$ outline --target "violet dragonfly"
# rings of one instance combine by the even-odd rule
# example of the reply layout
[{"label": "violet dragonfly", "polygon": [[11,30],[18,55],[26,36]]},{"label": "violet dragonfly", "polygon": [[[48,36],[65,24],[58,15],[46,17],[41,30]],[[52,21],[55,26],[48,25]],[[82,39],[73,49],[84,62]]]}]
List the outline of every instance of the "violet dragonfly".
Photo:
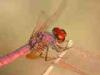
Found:
[{"label": "violet dragonfly", "polygon": [[34,56],[34,54],[40,53],[38,54],[42,55],[42,52],[45,48],[46,50],[45,60],[47,60],[48,53],[49,47],[50,44],[57,52],[61,51],[66,50],[67,47],[61,47],[60,44],[65,41],[65,38],[67,34],[68,33],[64,32],[66,31],[58,27],[55,27],[52,31],[52,33],[48,33],[46,30],[51,24],[52,23],[60,16],[65,8],[66,4],[66,0],[62,0],[61,4],[59,6],[55,12],[52,14],[54,15],[52,15],[45,20],[47,21],[41,22],[40,23],[40,19],[37,23],[36,26],[33,31],[28,43],[14,51],[10,53],[9,53],[6,55],[2,57],[0,57],[0,67],[4,66],[12,62],[16,59],[20,57],[25,55],[27,58],[33,58]]}]

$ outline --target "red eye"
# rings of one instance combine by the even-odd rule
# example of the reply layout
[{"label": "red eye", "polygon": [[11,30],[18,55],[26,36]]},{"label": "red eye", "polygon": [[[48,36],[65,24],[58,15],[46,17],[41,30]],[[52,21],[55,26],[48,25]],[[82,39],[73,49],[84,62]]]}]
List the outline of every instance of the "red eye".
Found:
[{"label": "red eye", "polygon": [[61,35],[58,35],[59,40],[63,40],[65,37]]},{"label": "red eye", "polygon": [[57,27],[56,27],[53,29],[53,33],[57,35],[60,31],[61,30]]},{"label": "red eye", "polygon": [[64,35],[68,34],[66,33],[65,30],[61,30],[60,33]]},{"label": "red eye", "polygon": [[64,41],[65,39],[66,34],[65,30],[61,29],[57,27],[56,26],[53,30],[53,34],[55,35],[57,39]]},{"label": "red eye", "polygon": [[59,33],[60,29],[59,28],[55,28],[53,30],[55,33]]}]

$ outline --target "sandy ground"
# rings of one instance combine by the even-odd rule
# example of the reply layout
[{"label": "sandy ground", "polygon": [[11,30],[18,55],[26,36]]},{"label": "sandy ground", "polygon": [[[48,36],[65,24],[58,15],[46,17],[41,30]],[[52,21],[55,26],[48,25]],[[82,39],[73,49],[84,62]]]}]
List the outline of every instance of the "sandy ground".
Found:
[{"label": "sandy ground", "polygon": [[[99,43],[100,44],[99,36],[100,38],[100,28],[99,30],[100,24],[100,1],[98,0],[67,0],[67,5],[66,9],[59,19],[52,24],[48,29],[49,31],[55,26],[59,26],[63,28],[67,31],[69,35],[68,38],[73,40],[75,44],[74,45],[72,49],[70,49],[63,59],[65,60],[63,60],[68,66],[62,68],[61,66],[55,66],[54,71],[53,69],[50,75],[83,75],[78,73],[78,72],[80,72],[75,70],[79,70],[85,73],[85,75],[100,75],[100,53],[99,55],[100,49]],[[17,0],[12,0],[8,1],[4,0],[0,0],[0,56],[4,55],[12,51],[21,46],[28,41],[28,39],[36,23],[37,17],[42,9],[43,10],[47,13],[47,17],[53,13],[59,4],[61,0]],[[51,66],[52,61],[46,62],[42,59],[41,58],[32,60],[29,60],[24,57],[18,59],[11,64],[8,65],[0,70],[0,75],[41,75],[50,64]],[[72,69],[70,65],[72,65],[73,69]],[[64,63],[61,64],[64,65]]]}]

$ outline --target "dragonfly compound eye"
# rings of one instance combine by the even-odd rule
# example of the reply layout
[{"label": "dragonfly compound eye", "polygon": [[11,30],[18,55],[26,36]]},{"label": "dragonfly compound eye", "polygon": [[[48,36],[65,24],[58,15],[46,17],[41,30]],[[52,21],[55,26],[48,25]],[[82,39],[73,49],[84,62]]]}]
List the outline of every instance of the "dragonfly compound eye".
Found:
[{"label": "dragonfly compound eye", "polygon": [[54,35],[58,40],[64,41],[67,33],[66,33],[64,29],[61,29],[57,27],[55,27],[55,29],[54,27],[52,31]]}]

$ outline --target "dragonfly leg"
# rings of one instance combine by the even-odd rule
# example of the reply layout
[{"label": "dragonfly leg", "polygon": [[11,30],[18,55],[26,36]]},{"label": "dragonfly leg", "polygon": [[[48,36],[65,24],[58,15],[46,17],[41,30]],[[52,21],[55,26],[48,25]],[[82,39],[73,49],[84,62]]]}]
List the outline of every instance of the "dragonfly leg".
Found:
[{"label": "dragonfly leg", "polygon": [[42,57],[43,53],[41,52],[39,56]]},{"label": "dragonfly leg", "polygon": [[45,58],[45,61],[47,61],[48,57],[49,47],[47,46]]}]

